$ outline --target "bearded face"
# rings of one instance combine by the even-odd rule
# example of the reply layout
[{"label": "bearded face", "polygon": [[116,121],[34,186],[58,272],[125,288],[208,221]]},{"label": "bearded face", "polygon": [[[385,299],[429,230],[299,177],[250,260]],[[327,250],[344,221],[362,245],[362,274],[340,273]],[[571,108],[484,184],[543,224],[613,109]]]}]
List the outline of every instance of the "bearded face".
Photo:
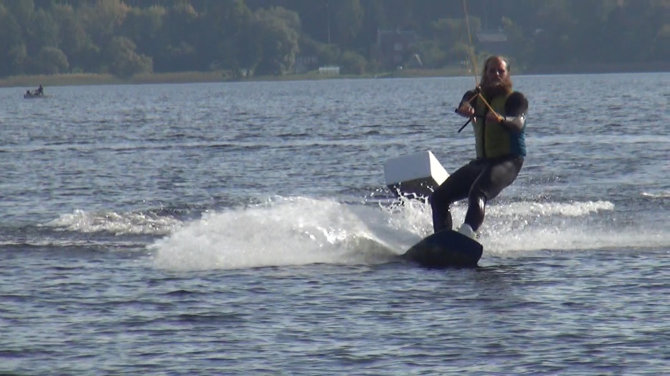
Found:
[{"label": "bearded face", "polygon": [[485,97],[492,98],[499,95],[505,95],[511,93],[513,86],[509,72],[507,63],[503,58],[497,57],[492,57],[486,61],[484,70],[481,81],[481,87]]}]

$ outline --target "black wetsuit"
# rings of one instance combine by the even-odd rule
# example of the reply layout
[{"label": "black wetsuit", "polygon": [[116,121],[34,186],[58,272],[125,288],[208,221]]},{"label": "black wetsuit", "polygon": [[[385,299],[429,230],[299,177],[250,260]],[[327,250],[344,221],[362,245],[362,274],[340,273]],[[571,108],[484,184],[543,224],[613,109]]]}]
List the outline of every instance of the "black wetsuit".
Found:
[{"label": "black wetsuit", "polygon": [[[502,123],[485,122],[485,116],[489,109],[482,103],[473,103],[478,119],[475,124],[477,158],[455,171],[435,191],[430,198],[433,216],[434,232],[452,228],[452,218],[449,207],[453,202],[468,198],[470,203],[464,221],[475,231],[480,227],[484,219],[486,202],[495,197],[515,180],[522,166],[526,152],[525,147],[525,115],[529,105],[526,99],[520,92],[514,92],[502,98],[494,98],[488,101],[499,114],[505,117]],[[462,102],[473,97],[474,92],[469,92],[464,95]],[[499,142],[498,138],[507,138]]]}]

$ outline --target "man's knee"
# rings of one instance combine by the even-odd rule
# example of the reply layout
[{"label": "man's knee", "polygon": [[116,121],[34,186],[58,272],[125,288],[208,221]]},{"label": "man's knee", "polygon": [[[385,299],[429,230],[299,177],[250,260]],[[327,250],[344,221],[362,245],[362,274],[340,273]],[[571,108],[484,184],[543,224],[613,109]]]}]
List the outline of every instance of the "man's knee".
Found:
[{"label": "man's knee", "polygon": [[483,193],[479,192],[471,192],[468,199],[469,199],[469,207],[472,207],[477,209],[483,212],[485,208],[486,202],[486,197]]},{"label": "man's knee", "polygon": [[429,200],[430,205],[434,209],[444,209],[448,207],[451,203],[448,196],[445,192],[440,190],[436,190],[430,195]]},{"label": "man's knee", "polygon": [[475,190],[471,190],[468,199],[468,209],[466,215],[465,221],[473,230],[477,231],[484,221],[486,200],[486,195],[480,191]]}]

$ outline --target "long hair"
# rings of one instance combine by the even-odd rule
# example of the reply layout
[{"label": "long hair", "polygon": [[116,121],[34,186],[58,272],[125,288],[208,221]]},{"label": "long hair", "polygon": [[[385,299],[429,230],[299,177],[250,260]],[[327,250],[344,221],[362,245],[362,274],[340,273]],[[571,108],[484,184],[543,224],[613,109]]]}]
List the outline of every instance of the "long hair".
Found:
[{"label": "long hair", "polygon": [[482,70],[482,74],[480,82],[484,80],[485,80],[485,78],[486,72],[488,67],[491,62],[497,59],[501,60],[505,63],[507,71],[511,73],[511,68],[509,60],[505,57],[500,55],[495,55],[487,58],[483,66]]}]

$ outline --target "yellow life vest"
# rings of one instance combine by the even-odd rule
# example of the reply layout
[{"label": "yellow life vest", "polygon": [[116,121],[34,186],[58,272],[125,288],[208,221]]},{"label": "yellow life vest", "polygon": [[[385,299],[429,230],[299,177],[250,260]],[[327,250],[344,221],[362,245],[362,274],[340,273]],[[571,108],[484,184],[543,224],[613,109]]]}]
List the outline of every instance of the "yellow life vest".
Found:
[{"label": "yellow life vest", "polygon": [[[478,97],[475,106],[476,114],[478,114],[474,127],[476,143],[476,152],[477,158],[495,158],[510,155],[514,155],[525,156],[525,136],[523,131],[517,135],[505,128],[499,123],[495,121],[486,121],[485,115],[489,112],[488,108],[484,103],[480,97]],[[500,115],[505,116],[505,104],[510,94],[497,96],[488,101],[492,108]]]}]

